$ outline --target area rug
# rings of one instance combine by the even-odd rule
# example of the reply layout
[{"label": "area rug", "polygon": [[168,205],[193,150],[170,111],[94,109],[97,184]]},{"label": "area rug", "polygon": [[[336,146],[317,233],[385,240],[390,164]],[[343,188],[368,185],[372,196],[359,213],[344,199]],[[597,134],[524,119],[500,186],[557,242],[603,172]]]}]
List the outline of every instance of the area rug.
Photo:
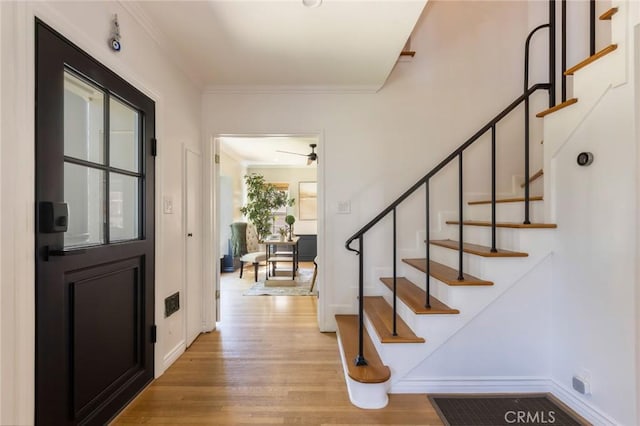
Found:
[{"label": "area rug", "polygon": [[248,289],[243,292],[243,295],[250,296],[259,296],[263,295],[276,296],[311,296],[316,294],[315,287],[313,292],[310,292],[311,278],[314,270],[299,269],[295,280],[288,279],[284,276],[274,278],[269,280],[265,283],[264,281],[258,282],[253,285]]},{"label": "area rug", "polygon": [[493,426],[518,424],[568,426],[579,426],[584,424],[577,416],[558,404],[547,394],[534,394],[512,395],[431,395],[429,398],[444,424],[452,426]]}]

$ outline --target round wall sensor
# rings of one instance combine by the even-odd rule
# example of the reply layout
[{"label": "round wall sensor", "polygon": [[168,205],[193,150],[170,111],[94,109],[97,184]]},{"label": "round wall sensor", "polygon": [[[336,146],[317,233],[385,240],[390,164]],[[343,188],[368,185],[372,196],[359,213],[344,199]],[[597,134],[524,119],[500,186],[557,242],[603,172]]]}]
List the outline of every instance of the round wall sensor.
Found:
[{"label": "round wall sensor", "polygon": [[588,166],[592,164],[594,159],[593,153],[589,152],[581,152],[577,157],[577,161],[578,165],[583,166]]}]

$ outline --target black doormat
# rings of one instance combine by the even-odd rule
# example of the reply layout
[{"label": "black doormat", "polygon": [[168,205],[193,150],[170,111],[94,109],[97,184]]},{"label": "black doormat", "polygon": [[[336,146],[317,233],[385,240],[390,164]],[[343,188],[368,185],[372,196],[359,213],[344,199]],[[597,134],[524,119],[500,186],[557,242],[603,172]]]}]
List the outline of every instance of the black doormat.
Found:
[{"label": "black doormat", "polygon": [[574,426],[589,425],[575,414],[562,407],[546,394],[506,395],[429,395],[430,400],[444,424],[448,426],[507,426],[511,425],[546,426]]}]

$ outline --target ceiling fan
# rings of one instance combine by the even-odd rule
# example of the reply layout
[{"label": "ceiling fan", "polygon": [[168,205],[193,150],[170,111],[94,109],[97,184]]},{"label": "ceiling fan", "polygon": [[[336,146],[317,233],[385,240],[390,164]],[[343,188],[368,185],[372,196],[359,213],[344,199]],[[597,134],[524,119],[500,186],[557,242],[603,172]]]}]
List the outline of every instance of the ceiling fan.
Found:
[{"label": "ceiling fan", "polygon": [[303,156],[307,157],[307,165],[311,165],[313,161],[317,161],[318,157],[316,152],[315,154],[315,149],[317,145],[318,144],[309,144],[310,148],[311,146],[312,152],[308,154],[304,154],[286,151],[278,150],[276,152],[291,154],[296,155]]}]

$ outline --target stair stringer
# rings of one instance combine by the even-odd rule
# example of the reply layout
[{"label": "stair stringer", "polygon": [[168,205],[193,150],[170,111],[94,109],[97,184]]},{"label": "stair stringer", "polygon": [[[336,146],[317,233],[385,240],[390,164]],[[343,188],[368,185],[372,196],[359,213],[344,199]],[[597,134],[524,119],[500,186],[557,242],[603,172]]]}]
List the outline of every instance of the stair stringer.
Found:
[{"label": "stair stringer", "polygon": [[618,7],[618,13],[613,17],[611,26],[612,42],[619,46],[616,50],[579,70],[573,76],[573,95],[579,100],[576,104],[548,115],[543,118],[544,150],[544,158],[543,163],[545,172],[544,181],[545,207],[545,222],[555,222],[555,208],[556,202],[553,181],[555,177],[554,159],[580,126],[588,117],[611,89],[627,83],[628,78],[627,55],[627,34],[628,4],[623,1],[613,1],[612,6]]},{"label": "stair stringer", "polygon": [[[460,315],[417,315],[398,298],[397,311],[399,315],[417,335],[426,338],[425,344],[383,344],[374,338],[376,349],[384,363],[391,369],[391,387],[406,376],[414,368],[490,305],[513,285],[548,257],[551,251],[548,247],[544,252],[533,253],[527,258],[518,259],[508,258],[480,258],[479,263],[487,263],[486,270],[491,270],[491,277],[479,276],[494,281],[494,286],[470,287],[450,287],[432,278],[432,282],[436,283],[433,294],[451,307],[460,310]],[[386,286],[380,284],[381,293],[388,303],[392,304],[392,293]],[[370,334],[375,335],[373,328],[365,321]],[[444,289],[446,293],[441,292],[437,289]],[[467,271],[472,274],[472,270]]]},{"label": "stair stringer", "polygon": [[[497,296],[470,320],[445,339],[439,346],[431,351],[413,368],[400,379],[393,381],[390,393],[431,393],[438,392],[465,393],[541,391],[540,385],[547,385],[550,368],[550,361],[548,352],[551,305],[543,303],[550,297],[553,254],[549,253],[515,282]],[[519,365],[521,358],[515,354],[524,349],[509,347],[515,339],[528,348],[538,354],[530,361],[537,365]],[[526,337],[521,336],[519,332],[524,323],[529,328],[521,330]],[[486,328],[490,324],[494,333],[487,333]],[[496,338],[487,340],[487,334]],[[532,325],[532,318],[536,318],[536,324]]]}]

